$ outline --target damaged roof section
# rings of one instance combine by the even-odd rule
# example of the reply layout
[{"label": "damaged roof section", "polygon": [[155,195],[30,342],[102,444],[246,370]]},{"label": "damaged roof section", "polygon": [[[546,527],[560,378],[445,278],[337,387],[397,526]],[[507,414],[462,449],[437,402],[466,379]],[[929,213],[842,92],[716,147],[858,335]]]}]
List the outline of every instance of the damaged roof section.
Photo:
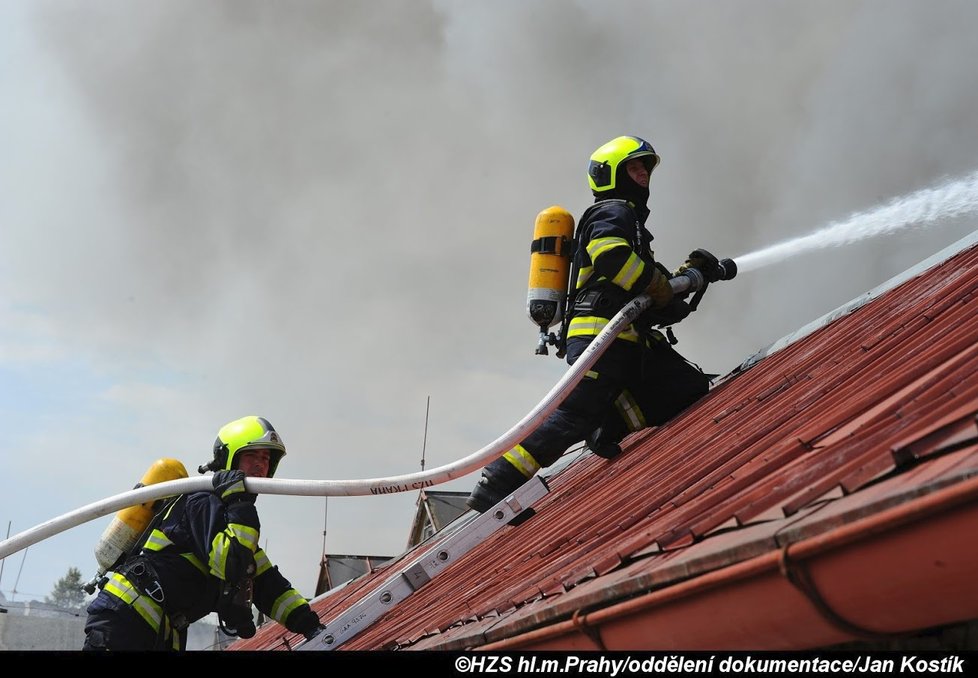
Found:
[{"label": "damaged roof section", "polygon": [[[906,275],[744,363],[700,401],[665,426],[636,433],[624,442],[624,453],[612,463],[588,453],[547,480],[551,491],[535,504],[536,515],[520,525],[500,528],[341,646],[345,649],[801,649],[890,636],[978,617],[978,589],[972,582],[978,563],[978,424],[978,304],[978,250],[973,236]],[[410,557],[438,547],[441,532],[400,558],[313,604],[325,624],[331,624],[376,590]],[[303,639],[271,624],[233,649],[294,649]]]}]

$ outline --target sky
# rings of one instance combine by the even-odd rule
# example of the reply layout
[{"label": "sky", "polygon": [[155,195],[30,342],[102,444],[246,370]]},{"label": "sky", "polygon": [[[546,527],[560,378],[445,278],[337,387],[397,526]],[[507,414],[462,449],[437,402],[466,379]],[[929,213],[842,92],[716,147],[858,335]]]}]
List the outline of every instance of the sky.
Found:
[{"label": "sky", "polygon": [[[0,398],[6,422],[0,444],[0,537],[15,535],[57,516],[132,488],[157,458],[176,457],[195,475],[222,424],[250,413],[269,418],[288,446],[277,477],[340,480],[416,473],[466,457],[502,436],[544,397],[568,367],[553,355],[536,356],[537,329],[525,314],[530,244],[536,214],[556,204],[579,216],[591,201],[585,171],[592,150],[622,133],[648,138],[663,159],[651,178],[650,223],[656,257],[672,269],[695,247],[733,258],[806,234],[853,213],[977,170],[978,5],[968,0],[873,0],[689,2],[634,0],[375,0],[369,3],[220,1],[0,0]],[[696,313],[676,328],[680,352],[709,373],[726,374],[756,352],[973,232],[976,220],[970,215],[778,261],[711,287]],[[418,494],[324,498],[261,496],[262,547],[302,594],[313,595],[323,548],[331,554],[398,555],[406,548]],[[70,567],[95,575],[94,549],[110,515],[42,541],[4,560],[0,590],[10,600],[43,599]],[[472,474],[436,488],[468,492],[478,475]]]}]

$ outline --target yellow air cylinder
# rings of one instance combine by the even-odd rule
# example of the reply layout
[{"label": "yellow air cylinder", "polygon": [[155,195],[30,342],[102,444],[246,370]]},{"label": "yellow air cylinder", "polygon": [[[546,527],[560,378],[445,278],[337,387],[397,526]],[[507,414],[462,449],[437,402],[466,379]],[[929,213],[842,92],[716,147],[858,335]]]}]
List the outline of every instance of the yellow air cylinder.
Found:
[{"label": "yellow air cylinder", "polygon": [[[160,499],[125,508],[117,512],[112,521],[104,531],[95,549],[95,556],[99,566],[99,577],[114,566],[119,558],[133,547],[152,519],[156,509],[163,500]],[[159,483],[189,477],[185,467],[178,459],[162,458],[153,463],[139,482],[133,489]]]},{"label": "yellow air cylinder", "polygon": [[527,313],[531,320],[544,332],[562,319],[563,304],[568,287],[568,276],[571,260],[574,229],[574,220],[571,214],[561,207],[554,205],[540,212],[536,218],[531,252],[527,302]]}]

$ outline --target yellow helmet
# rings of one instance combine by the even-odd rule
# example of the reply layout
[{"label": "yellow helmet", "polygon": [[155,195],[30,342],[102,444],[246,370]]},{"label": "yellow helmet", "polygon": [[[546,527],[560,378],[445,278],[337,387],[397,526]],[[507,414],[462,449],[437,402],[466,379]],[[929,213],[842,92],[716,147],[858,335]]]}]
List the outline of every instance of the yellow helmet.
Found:
[{"label": "yellow helmet", "polygon": [[645,158],[645,164],[650,174],[660,162],[659,156],[648,142],[638,137],[632,136],[620,136],[606,143],[600,147],[591,155],[588,170],[588,179],[590,187],[596,197],[614,191],[616,187],[619,171],[629,159],[637,158]]},{"label": "yellow helmet", "polygon": [[211,470],[230,470],[235,468],[237,454],[249,449],[266,449],[270,451],[269,467],[267,477],[273,477],[279,462],[286,453],[286,449],[279,435],[266,419],[256,416],[246,416],[224,425],[219,431],[214,444],[214,458],[210,465]]}]

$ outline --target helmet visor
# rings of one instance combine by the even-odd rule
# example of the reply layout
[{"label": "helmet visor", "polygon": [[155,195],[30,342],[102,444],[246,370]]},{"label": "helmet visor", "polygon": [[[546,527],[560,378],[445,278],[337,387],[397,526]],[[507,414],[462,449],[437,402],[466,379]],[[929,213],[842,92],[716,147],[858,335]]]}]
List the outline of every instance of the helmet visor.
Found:
[{"label": "helmet visor", "polygon": [[634,159],[640,159],[650,175],[659,163],[659,156],[653,151],[645,151],[633,153],[626,157],[625,162]]}]

